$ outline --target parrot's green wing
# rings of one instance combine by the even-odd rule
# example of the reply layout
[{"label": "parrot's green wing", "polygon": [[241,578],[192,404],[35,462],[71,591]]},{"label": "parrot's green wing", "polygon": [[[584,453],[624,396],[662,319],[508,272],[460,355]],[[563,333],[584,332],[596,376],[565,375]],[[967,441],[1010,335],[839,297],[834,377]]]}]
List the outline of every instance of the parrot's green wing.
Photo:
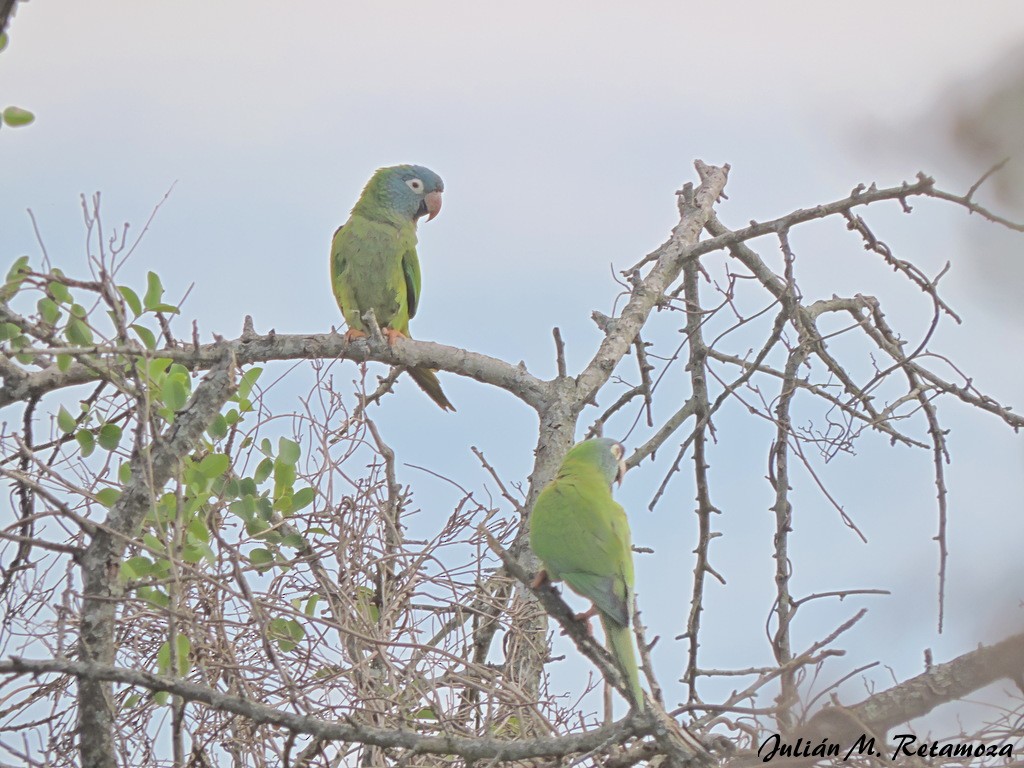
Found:
[{"label": "parrot's green wing", "polygon": [[419,261],[414,247],[405,253],[402,263],[405,281],[408,313],[410,319],[415,316],[418,306],[421,284]]}]

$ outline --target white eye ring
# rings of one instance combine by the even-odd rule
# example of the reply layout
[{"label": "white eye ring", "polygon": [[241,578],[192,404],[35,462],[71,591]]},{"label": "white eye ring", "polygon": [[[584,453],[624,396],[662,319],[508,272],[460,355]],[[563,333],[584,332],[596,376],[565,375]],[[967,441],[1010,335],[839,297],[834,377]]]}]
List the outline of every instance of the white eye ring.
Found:
[{"label": "white eye ring", "polygon": [[611,451],[615,459],[618,460],[622,458],[624,454],[624,449],[622,445],[618,443],[616,443],[611,446]]},{"label": "white eye ring", "polygon": [[414,178],[406,181],[406,183],[413,191],[417,192],[421,192],[423,189],[423,183],[419,178]]}]

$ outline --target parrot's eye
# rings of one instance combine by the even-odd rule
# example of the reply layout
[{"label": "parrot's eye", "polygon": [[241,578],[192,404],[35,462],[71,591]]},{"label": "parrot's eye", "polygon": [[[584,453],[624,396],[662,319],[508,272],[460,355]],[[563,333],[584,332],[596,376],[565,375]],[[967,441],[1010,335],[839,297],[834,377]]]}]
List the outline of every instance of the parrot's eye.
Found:
[{"label": "parrot's eye", "polygon": [[621,459],[624,455],[624,448],[620,443],[616,443],[611,446],[611,451],[615,459],[617,460]]},{"label": "parrot's eye", "polygon": [[419,192],[423,191],[423,182],[417,178],[406,180],[406,184],[415,192]]}]

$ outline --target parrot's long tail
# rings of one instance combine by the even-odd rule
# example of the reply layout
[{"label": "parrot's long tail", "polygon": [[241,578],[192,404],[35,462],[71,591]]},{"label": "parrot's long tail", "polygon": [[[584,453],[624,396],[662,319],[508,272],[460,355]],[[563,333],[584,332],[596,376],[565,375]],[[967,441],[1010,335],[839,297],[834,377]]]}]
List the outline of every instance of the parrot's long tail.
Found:
[{"label": "parrot's long tail", "polygon": [[435,370],[422,367],[406,369],[417,385],[439,406],[445,410],[455,411],[455,408],[444,394],[437,376]]},{"label": "parrot's long tail", "polygon": [[629,626],[622,626],[609,617],[602,614],[601,618],[609,650],[616,660],[625,678],[634,700],[634,704],[638,711],[644,711],[644,693],[640,684],[638,666],[634,649],[633,634]]}]

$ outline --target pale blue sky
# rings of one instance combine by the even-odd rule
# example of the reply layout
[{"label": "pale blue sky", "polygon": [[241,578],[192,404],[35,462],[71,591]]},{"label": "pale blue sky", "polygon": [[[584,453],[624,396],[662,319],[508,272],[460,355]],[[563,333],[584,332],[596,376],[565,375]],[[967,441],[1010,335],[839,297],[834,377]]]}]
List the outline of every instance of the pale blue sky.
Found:
[{"label": "pale blue sky", "polygon": [[[573,370],[596,348],[590,310],[609,311],[616,291],[608,266],[625,267],[662,241],[675,219],[673,191],[693,178],[693,158],[734,166],[720,218],[733,227],[844,196],[858,182],[892,185],[924,169],[961,190],[979,173],[944,152],[939,107],[951,89],[982,75],[1024,39],[1020,2],[753,3],[468,2],[304,3],[34,0],[20,5],[0,67],[0,107],[12,102],[37,112],[31,128],[0,131],[0,263],[38,251],[25,208],[34,210],[52,260],[70,272],[84,266],[79,193],[102,190],[108,224],[143,221],[172,184],[177,184],[127,271],[137,280],[153,268],[175,296],[196,282],[183,316],[198,319],[203,334],[237,335],[247,313],[260,331],[321,332],[341,322],[326,279],[328,241],[374,168],[400,161],[427,164],[446,179],[444,212],[420,231],[425,293],[412,333],[528,364],[537,375],[554,374],[551,327],[561,326]],[[798,471],[793,555],[799,592],[848,587],[892,587],[893,598],[871,600],[872,618],[847,642],[849,667],[877,658],[903,678],[921,670],[921,649],[931,645],[940,661],[1020,627],[1021,448],[1008,430],[951,403],[951,553],[947,634],[935,638],[935,513],[929,454],[888,448],[873,437],[824,472],[871,541],[867,548],[850,535]],[[765,435],[734,407],[720,416],[721,443],[712,449],[714,499],[723,512],[714,560],[730,583],[708,590],[705,666],[763,664],[770,660],[761,629],[772,599]],[[505,394],[442,375],[458,414],[441,414],[407,381],[377,414],[385,434],[405,459],[479,488],[487,484],[467,446],[480,445],[507,479],[522,480],[529,471],[535,428],[533,415]],[[1001,358],[979,337],[1019,349],[1024,333],[989,308],[972,267],[963,214],[950,207],[921,202],[914,218],[872,207],[867,218],[892,245],[933,272],[952,259],[945,293],[968,320],[962,329],[945,324],[935,346],[953,355],[990,393],[1022,407],[1020,364]],[[631,474],[620,494],[632,512],[636,543],[659,549],[638,562],[638,589],[651,630],[664,636],[655,659],[667,686],[682,668],[671,638],[681,631],[678,583],[689,584],[692,492],[688,474],[674,482],[672,499],[650,514],[644,508],[663,471],[645,467]],[[918,293],[906,290],[833,221],[794,234],[805,295],[869,292],[888,300],[889,319],[916,339],[929,317]],[[401,477],[417,486],[417,501],[446,513],[454,490],[412,469]],[[807,643],[862,603],[822,606],[795,631]],[[773,242],[756,243],[777,262]]]}]

